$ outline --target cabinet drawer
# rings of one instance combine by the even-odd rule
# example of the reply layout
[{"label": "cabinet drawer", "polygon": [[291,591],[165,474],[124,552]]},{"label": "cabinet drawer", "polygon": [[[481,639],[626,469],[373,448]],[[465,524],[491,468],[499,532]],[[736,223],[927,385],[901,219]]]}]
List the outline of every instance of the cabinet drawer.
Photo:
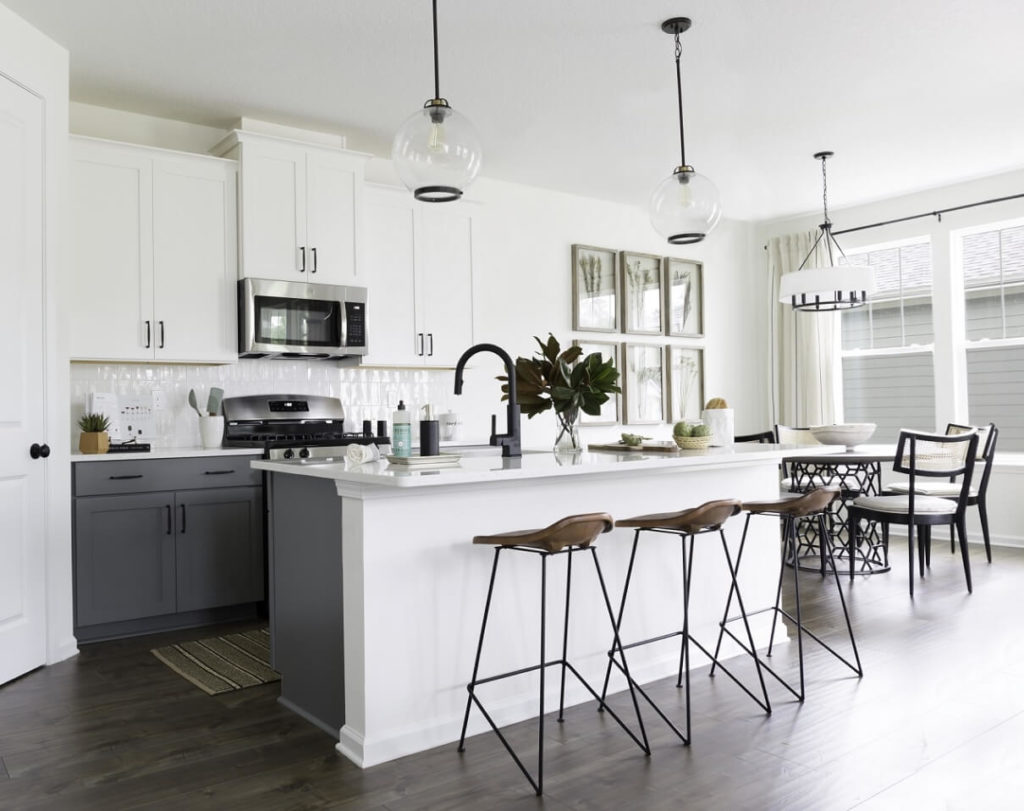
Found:
[{"label": "cabinet drawer", "polygon": [[250,456],[212,456],[154,460],[135,459],[122,461],[80,462],[74,464],[74,493],[75,497],[177,490],[203,489],[213,487],[258,486],[262,483],[260,471],[250,469],[250,462],[261,457],[257,454]]}]

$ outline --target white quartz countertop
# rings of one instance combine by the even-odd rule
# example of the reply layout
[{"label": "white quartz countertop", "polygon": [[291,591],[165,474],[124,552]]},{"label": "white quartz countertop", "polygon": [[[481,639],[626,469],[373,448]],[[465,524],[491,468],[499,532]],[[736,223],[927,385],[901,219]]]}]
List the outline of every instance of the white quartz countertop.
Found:
[{"label": "white quartz countertop", "polygon": [[[573,457],[560,457],[549,451],[524,451],[522,457],[506,458],[495,455],[462,456],[457,465],[407,466],[386,461],[352,464],[346,460],[331,461],[321,460],[255,461],[251,463],[254,468],[274,472],[329,479],[354,485],[373,485],[386,488],[427,487],[521,480],[534,478],[608,474],[619,474],[633,470],[717,468],[776,460],[788,455],[808,452],[808,446],[747,443],[728,448],[710,448],[705,451],[648,452],[639,451],[607,452],[584,452]],[[844,451],[843,446],[814,446],[814,452],[833,453]]]},{"label": "white quartz countertop", "polygon": [[71,462],[103,462],[131,460],[229,456],[262,455],[262,448],[217,448],[209,449],[198,447],[180,447],[178,448],[155,448],[148,452],[119,452],[103,454],[93,454],[71,453]]}]

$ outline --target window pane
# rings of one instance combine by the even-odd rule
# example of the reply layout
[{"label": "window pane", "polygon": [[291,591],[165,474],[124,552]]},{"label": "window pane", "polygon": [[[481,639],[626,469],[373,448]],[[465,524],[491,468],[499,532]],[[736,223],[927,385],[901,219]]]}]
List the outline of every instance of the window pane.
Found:
[{"label": "window pane", "polygon": [[900,248],[900,262],[902,278],[902,288],[904,297],[915,295],[926,294],[930,295],[932,284],[932,271],[930,247],[930,243],[921,243]]},{"label": "window pane", "polygon": [[966,288],[980,287],[998,284],[1000,280],[1000,255],[998,230],[984,233],[965,235],[962,241],[964,283]]},{"label": "window pane", "polygon": [[935,429],[933,360],[931,351],[901,355],[884,355],[849,357],[843,359],[843,389],[845,421],[850,422],[875,422],[877,427],[872,442],[895,442],[899,429],[907,427],[931,431]]},{"label": "window pane", "polygon": [[1004,284],[1014,282],[1024,281],[1024,225],[1003,230],[1001,251],[1003,278]]},{"label": "window pane", "polygon": [[931,297],[923,298],[914,298],[904,302],[904,344],[909,346],[915,344],[923,345],[933,343],[934,338]]},{"label": "window pane", "polygon": [[966,336],[967,340],[976,340],[984,338],[1002,338],[1002,308],[999,288],[993,289],[967,291],[965,307]]},{"label": "window pane", "polygon": [[870,322],[869,307],[860,307],[850,310],[844,311],[841,319],[842,337],[842,346],[843,350],[852,349],[867,349],[871,348]]},{"label": "window pane", "polygon": [[1006,338],[1017,338],[1024,337],[1024,289],[1015,286],[1006,289],[1005,294]]},{"label": "window pane", "polygon": [[873,330],[873,348],[881,348],[898,347],[903,345],[903,340],[901,324],[901,314],[899,301],[871,303]]},{"label": "window pane", "polygon": [[972,348],[967,351],[969,413],[972,424],[994,423],[1000,431],[997,451],[1024,451],[1024,347]]}]

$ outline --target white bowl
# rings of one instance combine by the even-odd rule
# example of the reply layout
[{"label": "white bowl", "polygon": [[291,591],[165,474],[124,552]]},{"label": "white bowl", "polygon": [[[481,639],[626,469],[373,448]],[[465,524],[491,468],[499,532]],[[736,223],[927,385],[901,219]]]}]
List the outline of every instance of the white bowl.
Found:
[{"label": "white bowl", "polygon": [[876,429],[876,423],[848,423],[842,424],[811,426],[810,430],[812,434],[820,443],[828,445],[844,445],[848,450],[852,450],[854,446],[864,443],[873,435]]}]

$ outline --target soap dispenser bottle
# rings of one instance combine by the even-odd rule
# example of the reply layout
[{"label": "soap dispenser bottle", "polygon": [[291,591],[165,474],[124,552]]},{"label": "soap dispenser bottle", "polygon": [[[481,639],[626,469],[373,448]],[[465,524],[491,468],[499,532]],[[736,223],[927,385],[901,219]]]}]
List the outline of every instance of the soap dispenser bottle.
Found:
[{"label": "soap dispenser bottle", "polygon": [[423,418],[420,422],[420,456],[435,456],[439,455],[439,423],[434,417],[432,405],[428,404],[421,409]]},{"label": "soap dispenser bottle", "polygon": [[397,410],[393,412],[392,439],[392,452],[395,457],[411,457],[412,441],[411,418],[410,412],[406,409],[404,401],[400,400]]}]

